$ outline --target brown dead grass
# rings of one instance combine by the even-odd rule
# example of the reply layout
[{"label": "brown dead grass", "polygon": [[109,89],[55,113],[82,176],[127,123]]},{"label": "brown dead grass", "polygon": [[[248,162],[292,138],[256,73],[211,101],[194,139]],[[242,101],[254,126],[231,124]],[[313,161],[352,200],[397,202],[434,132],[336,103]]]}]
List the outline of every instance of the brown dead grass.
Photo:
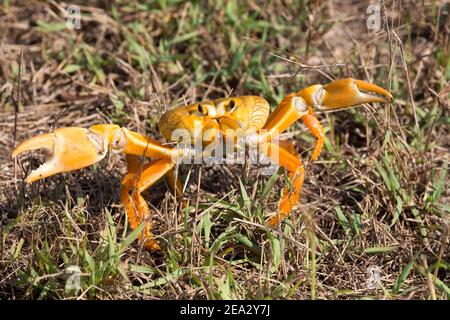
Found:
[{"label": "brown dead grass", "polygon": [[[431,1],[415,2],[395,1],[385,3],[389,29],[377,32],[366,30],[366,1],[309,2],[307,6],[288,1],[251,2],[245,7],[227,9],[241,11],[234,16],[211,2],[200,8],[188,3],[145,9],[136,5],[115,4],[119,18],[114,17],[113,5],[100,1],[82,1],[82,30],[46,32],[42,23],[60,23],[65,21],[63,10],[67,4],[53,1],[15,1],[0,9],[0,221],[2,228],[0,254],[0,297],[7,299],[46,298],[89,298],[112,299],[147,298],[235,298],[342,299],[366,297],[408,299],[449,298],[435,278],[448,286],[450,279],[448,175],[438,204],[429,204],[436,181],[449,159],[449,5],[432,8]],[[119,182],[125,171],[123,155],[112,155],[96,167],[53,177],[26,187],[22,179],[45,158],[39,154],[28,155],[15,162],[11,159],[11,151],[18,142],[56,127],[73,126],[88,127],[94,123],[113,122],[161,140],[156,126],[159,116],[170,107],[203,99],[242,94],[264,95],[274,106],[283,94],[310,84],[348,75],[371,81],[391,90],[397,100],[389,107],[367,107],[322,116],[324,126],[328,128],[329,144],[317,163],[308,166],[302,201],[281,236],[281,262],[274,272],[274,245],[258,220],[238,221],[213,217],[212,240],[217,239],[232,224],[263,251],[258,255],[237,240],[223,242],[210,269],[203,269],[210,254],[204,235],[194,230],[210,206],[210,197],[241,205],[238,177],[242,177],[253,204],[258,202],[259,191],[267,182],[267,177],[256,175],[256,170],[245,171],[240,167],[193,167],[181,169],[184,177],[191,173],[186,196],[192,207],[187,222],[190,245],[185,247],[183,213],[163,184],[154,187],[147,197],[155,213],[156,231],[167,244],[168,253],[155,254],[143,251],[135,241],[120,258],[120,264],[128,277],[113,275],[102,280],[94,290],[86,284],[81,293],[71,295],[64,292],[63,270],[70,264],[82,265],[83,253],[66,256],[70,245],[80,245],[94,256],[106,227],[105,208],[111,212],[118,234],[122,234],[125,219],[118,200]],[[391,191],[377,170],[377,161],[396,172],[401,193]],[[312,142],[298,125],[290,131],[305,159]],[[189,271],[146,291],[133,288],[166,277],[177,270]],[[368,271],[373,266],[381,271],[381,287],[367,288]],[[342,227],[335,208],[340,207],[349,221],[358,214],[361,227]],[[396,281],[411,260],[415,264],[398,293],[393,291]],[[275,210],[281,184],[280,180],[267,200],[265,211]],[[314,282],[311,262],[312,238],[316,244],[316,270]],[[402,200],[399,221],[390,227],[403,191],[408,196]],[[37,252],[45,252],[57,269],[48,269]],[[396,248],[390,252],[366,253],[367,248]],[[228,295],[223,288],[227,277],[235,280]],[[44,283],[53,274],[58,274],[47,293]],[[149,266],[154,273],[146,273],[129,266]],[[77,70],[67,70],[68,65],[78,65]],[[257,23],[273,25],[265,30]],[[242,258],[246,263],[231,264]],[[139,48],[147,52],[149,61]]]}]

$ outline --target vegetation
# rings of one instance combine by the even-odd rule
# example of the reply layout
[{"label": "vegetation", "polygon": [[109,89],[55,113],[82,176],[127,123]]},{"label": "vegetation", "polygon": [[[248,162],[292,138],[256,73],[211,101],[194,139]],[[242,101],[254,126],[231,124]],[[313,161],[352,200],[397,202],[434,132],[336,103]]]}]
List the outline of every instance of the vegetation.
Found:
[{"label": "vegetation", "polygon": [[[450,299],[450,224],[449,161],[450,87],[449,4],[438,1],[380,1],[380,30],[367,28],[369,1],[231,1],[70,1],[81,6],[81,29],[67,29],[67,7],[56,1],[0,1],[0,192],[0,299],[119,299],[152,298],[249,299]],[[200,165],[179,167],[186,184],[184,209],[161,182],[145,195],[154,213],[155,232],[164,248],[159,254],[143,250],[129,227],[118,197],[119,184],[126,168],[123,155],[111,154],[98,165],[26,185],[22,179],[45,158],[38,152],[13,160],[10,155],[15,145],[26,138],[64,126],[87,127],[96,123],[114,123],[161,140],[157,125],[160,115],[171,107],[211,98],[245,94],[263,95],[274,108],[285,95],[309,85],[347,76],[367,80],[390,90],[396,99],[391,105],[369,105],[340,112],[319,115],[328,135],[323,154],[315,164],[306,161],[314,141],[301,123],[288,130],[305,162],[306,176],[301,203],[279,230],[270,230],[264,219],[275,210],[285,178],[282,169],[271,176],[261,175],[257,167]]]}]

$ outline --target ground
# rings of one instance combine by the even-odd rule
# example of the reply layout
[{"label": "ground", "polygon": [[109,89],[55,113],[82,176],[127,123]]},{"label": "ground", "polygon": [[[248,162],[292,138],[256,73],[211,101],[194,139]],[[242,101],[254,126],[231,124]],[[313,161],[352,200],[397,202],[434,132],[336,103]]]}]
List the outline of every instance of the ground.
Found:
[{"label": "ground", "polygon": [[[1,235],[0,258],[0,299],[148,299],[171,298],[220,299],[446,299],[450,298],[449,202],[449,94],[450,90],[449,5],[446,1],[383,1],[373,8],[368,1],[195,1],[69,1],[0,1],[0,214]],[[300,205],[277,231],[268,228],[264,218],[276,210],[281,188],[285,182],[282,170],[271,176],[261,175],[258,168],[243,166],[187,166],[180,168],[183,179],[187,179],[185,197],[189,205],[184,209],[161,182],[145,195],[154,213],[155,231],[164,249],[157,254],[143,249],[129,228],[118,198],[119,183],[125,172],[124,156],[112,154],[95,166],[25,185],[23,177],[45,159],[42,153],[34,152],[15,161],[10,157],[14,146],[25,139],[64,126],[87,127],[96,123],[114,123],[161,140],[157,123],[162,113],[174,106],[232,95],[253,94],[265,97],[274,109],[284,95],[310,85],[348,76],[366,80],[390,90],[396,99],[389,105],[374,104],[319,116],[327,134],[325,149],[317,163],[306,161],[314,141],[300,122],[288,130],[305,162],[306,178]],[[77,5],[81,13],[80,29],[68,29],[68,5]]]}]

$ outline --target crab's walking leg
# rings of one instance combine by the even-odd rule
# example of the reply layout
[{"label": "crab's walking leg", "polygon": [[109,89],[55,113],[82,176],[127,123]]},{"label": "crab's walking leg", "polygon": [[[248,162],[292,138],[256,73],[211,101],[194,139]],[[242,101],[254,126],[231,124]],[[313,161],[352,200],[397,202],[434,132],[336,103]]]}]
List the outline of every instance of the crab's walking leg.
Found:
[{"label": "crab's walking leg", "polygon": [[288,176],[290,180],[291,186],[287,186],[283,189],[281,198],[279,204],[279,214],[273,217],[269,221],[269,225],[273,227],[283,220],[292,210],[292,209],[299,201],[304,179],[304,168],[298,155],[293,146],[292,141],[280,141],[279,144],[273,143],[267,144],[267,154],[273,161],[279,164],[288,170]]},{"label": "crab's walking leg", "polygon": [[289,95],[283,99],[279,106],[272,114],[265,125],[264,129],[268,139],[275,137],[285,130],[297,120],[301,119],[310,131],[313,136],[317,139],[311,155],[311,160],[315,161],[319,156],[324,144],[325,137],[323,128],[318,120],[313,113],[311,107],[307,105],[305,100],[294,93]]},{"label": "crab's walking leg", "polygon": [[311,154],[311,161],[316,161],[318,158],[323,148],[325,140],[325,137],[324,130],[320,122],[315,116],[315,115],[308,113],[302,117],[302,120],[306,126],[310,131],[312,135],[316,138],[316,142],[314,146],[313,150]]},{"label": "crab's walking leg", "polygon": [[132,229],[136,229],[143,221],[147,221],[142,233],[138,236],[144,243],[145,247],[151,250],[159,250],[159,246],[153,236],[151,230],[150,210],[146,202],[141,193],[151,186],[161,178],[173,168],[174,164],[170,159],[160,159],[149,162],[140,168],[138,156],[133,155],[127,155],[128,167],[128,173],[124,178],[121,185],[120,198],[122,204],[127,214],[130,225]]}]

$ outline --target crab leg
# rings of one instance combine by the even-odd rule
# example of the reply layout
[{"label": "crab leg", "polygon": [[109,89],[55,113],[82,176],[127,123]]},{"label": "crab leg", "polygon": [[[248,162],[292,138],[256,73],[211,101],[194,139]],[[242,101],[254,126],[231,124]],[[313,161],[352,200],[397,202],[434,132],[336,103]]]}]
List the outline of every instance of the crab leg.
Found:
[{"label": "crab leg", "polygon": [[392,95],[384,89],[373,84],[349,78],[334,81],[326,85],[314,85],[285,97],[268,119],[263,129],[256,139],[260,143],[267,143],[267,153],[271,159],[287,169],[294,189],[290,194],[284,188],[279,208],[279,215],[270,220],[269,224],[273,226],[282,220],[292,209],[299,200],[304,177],[304,170],[299,158],[283,146],[268,142],[283,132],[300,118],[310,131],[313,136],[317,139],[311,155],[311,161],[316,161],[323,147],[325,138],[324,131],[319,121],[314,114],[314,109],[323,110],[333,110],[346,108],[364,103],[375,102],[387,102],[393,99]]},{"label": "crab leg", "polygon": [[312,114],[308,113],[302,117],[302,120],[311,133],[316,139],[316,142],[310,157],[311,161],[316,161],[318,158],[324,145],[325,139],[325,135],[324,130],[319,120]]},{"label": "crab leg", "polygon": [[[140,193],[146,189],[172,169],[175,163],[174,161],[184,154],[184,150],[165,147],[158,142],[135,132],[113,125],[104,124],[92,126],[88,129],[73,127],[58,129],[51,133],[40,135],[25,141],[13,151],[13,158],[24,152],[43,148],[51,153],[51,158],[34,171],[26,178],[26,182],[30,183],[58,173],[72,171],[89,166],[102,160],[109,149],[113,151],[127,154],[129,172],[122,182],[121,193],[121,201],[127,213],[130,224],[134,230],[143,220],[150,218],[150,211]],[[145,247],[155,250],[159,248],[156,241],[152,239],[151,228],[152,223],[148,222],[140,238],[144,239]],[[139,155],[159,159],[144,165],[140,173]],[[177,184],[177,190],[181,190],[181,184]]]},{"label": "crab leg", "polygon": [[151,230],[152,226],[150,218],[150,210],[146,202],[141,193],[150,187],[172,169],[175,163],[168,159],[160,159],[152,161],[144,165],[141,170],[139,164],[139,160],[137,156],[127,156],[128,168],[128,173],[122,181],[120,193],[120,200],[126,212],[131,228],[136,229],[143,221],[148,220],[143,230],[142,234],[139,235],[139,239],[143,241],[146,248],[152,250],[160,250],[159,245],[153,237]]},{"label": "crab leg", "polygon": [[268,222],[270,226],[274,227],[286,217],[291,212],[293,207],[300,201],[300,195],[304,179],[304,168],[298,155],[291,141],[281,141],[277,144],[270,142],[267,146],[267,154],[273,161],[279,164],[288,170],[288,177],[292,185],[292,188],[287,186],[283,189],[281,198],[279,204],[279,214],[271,218]]},{"label": "crab leg", "polygon": [[326,85],[313,85],[295,93],[290,94],[283,99],[267,121],[263,129],[266,130],[265,137],[269,140],[273,137],[283,132],[299,119],[303,119],[302,120],[317,140],[311,156],[311,160],[316,160],[320,153],[324,143],[324,133],[319,121],[314,114],[314,109],[321,110],[331,110],[342,109],[365,103],[374,102],[387,102],[393,99],[392,95],[384,89],[373,84],[359,80],[348,78],[334,81]]},{"label": "crab leg", "polygon": [[108,149],[121,153],[138,155],[155,158],[176,159],[183,154],[183,150],[169,148],[162,145],[158,142],[135,132],[113,125],[102,124],[93,126],[88,129],[75,127],[71,127],[58,129],[51,133],[40,135],[27,140],[22,143],[13,151],[12,156],[16,157],[24,152],[39,149],[45,149],[51,153],[51,158],[34,171],[26,178],[26,182],[30,183],[58,173],[77,170],[91,165],[100,161],[106,156]]}]

